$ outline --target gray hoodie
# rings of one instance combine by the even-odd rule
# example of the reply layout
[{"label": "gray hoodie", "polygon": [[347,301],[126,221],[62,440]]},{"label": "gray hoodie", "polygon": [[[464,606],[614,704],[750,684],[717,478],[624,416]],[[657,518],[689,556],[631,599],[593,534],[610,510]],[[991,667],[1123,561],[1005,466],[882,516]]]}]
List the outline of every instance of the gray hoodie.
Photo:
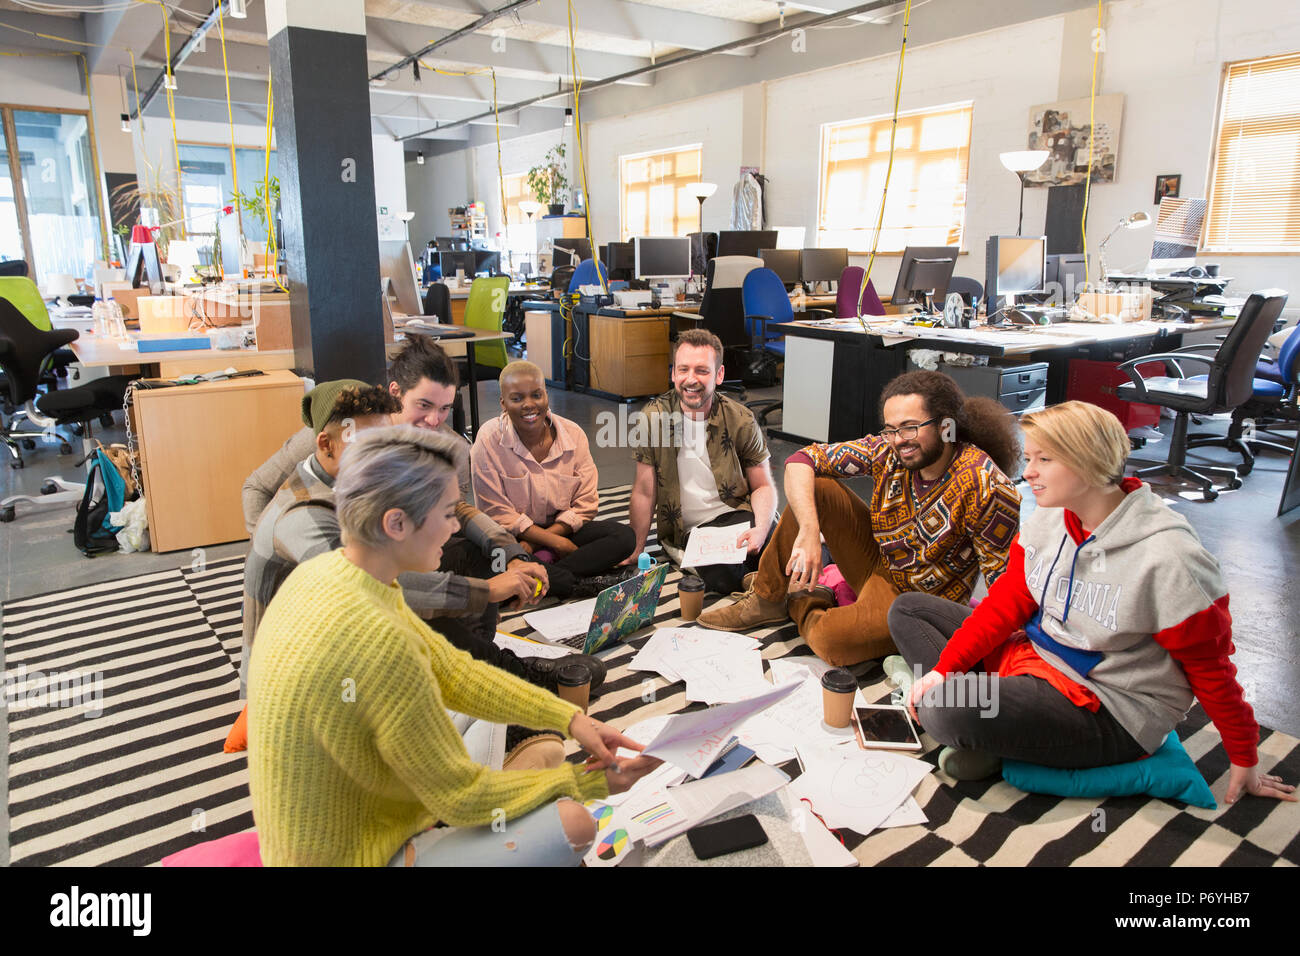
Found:
[{"label": "gray hoodie", "polygon": [[1041,606],[1041,628],[1049,640],[1033,641],[1039,656],[1095,693],[1105,707],[1148,753],[1153,753],[1190,708],[1194,696],[1181,666],[1152,635],[1181,624],[1228,593],[1217,560],[1203,547],[1188,521],[1165,505],[1145,484],[1126,495],[1122,503],[1077,547],[1066,525],[1064,508],[1037,508],[1021,527],[1020,542],[1025,552],[1025,584]]}]

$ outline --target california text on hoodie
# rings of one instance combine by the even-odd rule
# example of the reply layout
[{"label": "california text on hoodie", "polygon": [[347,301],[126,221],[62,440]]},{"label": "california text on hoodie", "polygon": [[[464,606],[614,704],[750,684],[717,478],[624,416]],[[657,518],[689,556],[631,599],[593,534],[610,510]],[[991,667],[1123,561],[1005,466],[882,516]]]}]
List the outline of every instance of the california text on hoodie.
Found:
[{"label": "california text on hoodie", "polygon": [[1121,483],[1126,497],[1095,531],[1086,532],[1075,513],[1059,508],[1037,508],[1024,523],[1009,555],[1007,571],[948,643],[935,669],[941,674],[968,671],[980,663],[1004,676],[1027,673],[1044,678],[1078,705],[1095,709],[1100,702],[1148,753],[1153,753],[1198,698],[1218,730],[1232,763],[1247,767],[1256,765],[1259,728],[1237,682],[1227,591],[1217,560],[1205,550],[1188,521],[1168,507],[1142,482],[1130,478]]}]

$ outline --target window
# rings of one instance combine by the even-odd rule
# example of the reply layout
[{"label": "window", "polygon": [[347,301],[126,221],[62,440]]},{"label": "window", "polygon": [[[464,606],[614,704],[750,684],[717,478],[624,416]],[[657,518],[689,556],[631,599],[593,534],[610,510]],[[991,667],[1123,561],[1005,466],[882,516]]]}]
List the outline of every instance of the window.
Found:
[{"label": "window", "polygon": [[[960,246],[963,237],[972,105],[963,103],[899,115],[893,164],[878,252],[902,252],[907,245]],[[870,251],[889,162],[891,119],[892,115],[822,126],[822,174],[819,200],[818,241],[821,247],[846,247],[855,252]]]},{"label": "window", "polygon": [[624,242],[634,236],[683,236],[700,228],[700,203],[687,187],[701,180],[702,162],[702,146],[694,145],[667,151],[620,157],[621,179],[621,229]]},{"label": "window", "polygon": [[1211,181],[1204,245],[1208,252],[1300,252],[1300,97],[1300,53],[1227,65]]},{"label": "window", "polygon": [[[234,205],[243,237],[250,242],[266,242],[267,228],[263,218],[240,209],[234,202],[234,179],[230,170],[230,147],[180,142],[179,147],[187,238],[199,247],[204,263],[210,262],[217,230],[219,210],[226,204]],[[263,149],[236,147],[235,152],[240,192],[246,196],[253,197],[266,175],[266,155]],[[270,177],[277,177],[277,155],[275,149],[270,152]]]},{"label": "window", "polygon": [[519,203],[530,200],[537,201],[535,193],[527,186],[526,179],[527,173],[505,174],[504,179],[505,200],[507,212],[506,221],[509,225],[525,224],[528,220],[528,216],[519,207]]}]

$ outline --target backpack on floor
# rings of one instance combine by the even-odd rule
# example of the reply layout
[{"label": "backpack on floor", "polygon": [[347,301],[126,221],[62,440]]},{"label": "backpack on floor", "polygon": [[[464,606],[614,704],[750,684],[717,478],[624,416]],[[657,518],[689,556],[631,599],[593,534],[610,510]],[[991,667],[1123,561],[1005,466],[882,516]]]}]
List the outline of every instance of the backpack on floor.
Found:
[{"label": "backpack on floor", "polygon": [[101,445],[93,454],[89,468],[83,497],[76,510],[73,533],[75,546],[88,557],[119,550],[116,534],[121,528],[110,523],[108,517],[110,513],[122,511],[126,498],[126,485],[117,467],[109,458]]}]

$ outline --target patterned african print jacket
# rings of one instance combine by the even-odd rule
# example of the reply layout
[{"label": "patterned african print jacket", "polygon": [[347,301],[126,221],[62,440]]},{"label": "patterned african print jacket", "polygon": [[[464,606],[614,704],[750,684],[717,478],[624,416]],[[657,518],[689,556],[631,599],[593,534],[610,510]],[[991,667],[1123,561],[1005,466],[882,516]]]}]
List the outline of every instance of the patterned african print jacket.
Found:
[{"label": "patterned african print jacket", "polygon": [[[687,530],[682,525],[682,505],[677,460],[683,441],[682,413],[679,397],[674,389],[651,400],[643,410],[644,419],[629,434],[636,461],[651,465],[655,470],[656,498],[655,518],[658,540],[676,561],[686,542]],[[762,431],[752,411],[743,404],[716,392],[707,422],[707,450],[713,476],[722,502],[734,510],[753,511],[745,469],[761,464],[770,457]]]},{"label": "patterned african print jacket", "polygon": [[1019,528],[1020,497],[1012,483],[982,450],[963,442],[944,476],[928,486],[903,466],[890,442],[871,434],[855,441],[808,446],[790,458],[811,465],[818,476],[853,478],[871,475],[874,485],[869,505],[874,536],[893,582],[900,591],[921,591],[964,604],[970,599],[978,572],[982,572],[989,586],[1006,570],[1009,550]]}]

